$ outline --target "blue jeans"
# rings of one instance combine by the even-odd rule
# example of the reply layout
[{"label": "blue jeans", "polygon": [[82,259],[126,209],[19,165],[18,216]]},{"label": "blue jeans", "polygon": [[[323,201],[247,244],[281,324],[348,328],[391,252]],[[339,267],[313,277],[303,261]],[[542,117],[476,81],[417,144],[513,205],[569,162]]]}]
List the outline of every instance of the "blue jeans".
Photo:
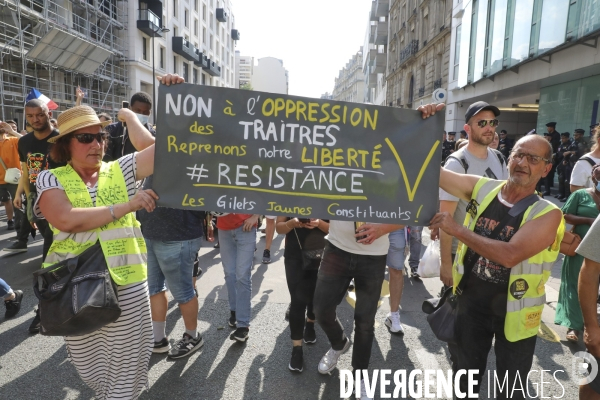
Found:
[{"label": "blue jeans", "polygon": [[388,251],[386,265],[393,269],[402,271],[404,270],[406,241],[405,236],[405,229],[404,228],[391,232],[389,235],[390,246]]},{"label": "blue jeans", "polygon": [[167,290],[166,282],[171,293],[178,304],[185,304],[194,298],[195,294],[192,280],[194,263],[201,245],[201,237],[186,241],[163,241],[146,239],[146,243],[148,256],[148,279],[149,295],[151,296]]},{"label": "blue jeans", "polygon": [[249,327],[251,314],[251,269],[253,264],[256,241],[256,226],[250,232],[243,232],[243,225],[238,228],[231,230],[219,230],[219,238],[221,258],[224,270],[226,286],[227,286],[230,310],[236,312],[237,327]]},{"label": "blue jeans", "polygon": [[326,334],[334,350],[340,350],[344,347],[345,335],[342,326],[336,315],[336,309],[345,296],[350,282],[354,277],[355,285],[356,301],[354,315],[354,321],[355,325],[352,364],[353,369],[368,370],[374,336],[374,326],[378,303],[385,274],[386,260],[387,255],[360,255],[347,252],[328,243],[325,248],[321,264],[318,273],[317,284],[313,300],[315,315],[319,324]]},{"label": "blue jeans", "polygon": [[409,266],[412,270],[416,270],[419,264],[421,255],[422,239],[422,226],[409,226],[410,233],[409,238],[410,253],[409,258]]},{"label": "blue jeans", "polygon": [[9,285],[2,279],[0,277],[0,297],[1,297],[6,300],[7,298],[11,296],[13,292]]}]

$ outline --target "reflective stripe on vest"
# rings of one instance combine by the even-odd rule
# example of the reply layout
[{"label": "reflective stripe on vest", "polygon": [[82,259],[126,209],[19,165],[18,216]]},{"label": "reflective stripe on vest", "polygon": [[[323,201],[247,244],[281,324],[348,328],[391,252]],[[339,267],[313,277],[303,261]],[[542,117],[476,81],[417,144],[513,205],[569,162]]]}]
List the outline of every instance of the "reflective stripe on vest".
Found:
[{"label": "reflective stripe on vest", "polygon": [[[541,314],[546,300],[545,289],[545,283],[548,279],[554,263],[557,259],[565,227],[563,218],[557,232],[554,243],[548,248],[511,268],[508,287],[507,311],[504,328],[506,339],[512,342],[520,340],[536,335],[541,321]],[[482,177],[475,186],[472,197],[478,205],[475,217],[467,213],[464,224],[472,231],[481,215],[504,186],[505,182]],[[532,220],[542,216],[558,207],[546,200],[540,199],[525,211],[520,227]],[[453,268],[453,281],[455,290],[464,273],[464,258],[468,248],[460,242]]]},{"label": "reflective stripe on vest", "polygon": [[[117,220],[95,230],[73,234],[59,231],[53,227],[54,241],[42,266],[47,267],[68,258],[74,257],[80,254],[99,240],[113,280],[119,285],[124,285],[144,281],[147,277],[146,260],[147,262],[146,246],[137,220],[132,212]],[[97,188],[96,207],[125,203],[129,201],[125,180],[118,161],[108,163],[103,163],[100,169]],[[94,207],[87,188],[79,176],[70,165],[51,170],[63,188],[73,207],[80,208]]]}]

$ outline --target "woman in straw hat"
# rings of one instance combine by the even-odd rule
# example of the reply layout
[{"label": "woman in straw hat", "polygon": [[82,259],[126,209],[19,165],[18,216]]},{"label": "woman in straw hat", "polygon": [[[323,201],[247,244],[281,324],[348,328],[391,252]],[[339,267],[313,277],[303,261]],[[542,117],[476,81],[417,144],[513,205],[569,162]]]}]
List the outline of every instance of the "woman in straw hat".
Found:
[{"label": "woman in straw hat", "polygon": [[[153,345],[153,339],[146,273],[146,248],[134,212],[143,208],[150,212],[154,210],[157,196],[152,190],[136,190],[136,182],[152,174],[154,165],[154,138],[141,124],[135,114],[130,109],[121,109],[117,117],[126,123],[133,143],[139,152],[127,155],[111,163],[103,163],[105,133],[101,130],[108,122],[101,122],[92,108],[85,106],[77,106],[62,113],[58,118],[60,134],[49,141],[55,142],[50,154],[53,160],[68,163],[65,167],[44,171],[37,178],[38,199],[34,209],[37,215],[43,214],[53,227],[54,240],[44,264],[44,268],[74,256],[100,240],[113,282],[118,285],[119,302],[122,312],[117,320],[90,334],[65,337],[68,353],[80,376],[96,393],[99,399],[126,398],[137,398],[148,383],[148,365]],[[176,75],[167,75],[161,79],[162,84],[180,83],[184,80]]]}]

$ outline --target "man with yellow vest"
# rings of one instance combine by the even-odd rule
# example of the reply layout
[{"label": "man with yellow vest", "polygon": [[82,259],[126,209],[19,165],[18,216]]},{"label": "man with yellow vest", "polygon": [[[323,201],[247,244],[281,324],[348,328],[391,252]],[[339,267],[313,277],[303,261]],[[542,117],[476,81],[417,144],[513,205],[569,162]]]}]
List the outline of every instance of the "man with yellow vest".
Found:
[{"label": "man with yellow vest", "polygon": [[[537,334],[545,301],[545,284],[558,254],[564,231],[564,223],[561,211],[552,202],[534,196],[537,182],[551,171],[552,146],[540,136],[530,135],[518,141],[511,152],[508,165],[509,176],[506,182],[477,176],[458,174],[441,168],[440,187],[452,195],[469,202],[464,226],[457,224],[450,213],[439,213],[432,219],[430,228],[439,228],[460,241],[453,269],[454,290],[458,297],[458,312],[456,324],[457,358],[457,370],[477,370],[475,391],[478,392],[486,367],[488,353],[495,337],[496,373],[499,382],[507,381],[503,388],[491,388],[495,398],[520,398],[525,393],[517,389],[527,387],[527,376],[532,364]],[[463,393],[467,390],[467,374],[460,381],[460,388]],[[521,207],[521,212],[510,212],[522,199]]]}]

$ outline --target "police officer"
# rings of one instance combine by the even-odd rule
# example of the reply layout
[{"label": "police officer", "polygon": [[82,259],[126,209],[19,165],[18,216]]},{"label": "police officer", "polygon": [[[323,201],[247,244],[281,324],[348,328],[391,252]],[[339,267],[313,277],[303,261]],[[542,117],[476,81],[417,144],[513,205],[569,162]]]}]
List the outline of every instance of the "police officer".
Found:
[{"label": "police officer", "polygon": [[573,166],[577,160],[585,154],[590,151],[590,147],[588,143],[584,137],[585,131],[580,128],[574,130],[574,141],[577,145],[576,152],[574,159],[572,162]]},{"label": "police officer", "polygon": [[455,136],[456,132],[448,132],[446,141],[444,140],[442,148],[442,165],[444,165],[445,161],[448,156],[454,152],[455,144]]},{"label": "police officer", "polygon": [[500,131],[500,138],[498,150],[504,155],[507,160],[514,145],[514,141],[507,136],[507,131],[503,129],[503,130]]},{"label": "police officer", "polygon": [[[552,146],[554,155],[556,153],[561,142],[560,134],[555,129],[557,122],[550,122],[546,124],[547,133],[550,137],[550,142]],[[549,183],[550,187],[553,187],[555,171],[556,169],[556,163],[553,163],[553,167],[550,173],[545,178],[548,183]],[[549,194],[549,188],[547,188],[545,194]],[[543,134],[546,136],[546,133]]]},{"label": "police officer", "polygon": [[573,143],[570,137],[570,132],[564,132],[560,134],[561,138],[561,143],[558,148],[555,158],[557,164],[558,182],[558,189],[559,193],[554,197],[563,202],[570,194],[569,185],[571,166],[568,160],[571,156],[570,152],[573,148]]}]

